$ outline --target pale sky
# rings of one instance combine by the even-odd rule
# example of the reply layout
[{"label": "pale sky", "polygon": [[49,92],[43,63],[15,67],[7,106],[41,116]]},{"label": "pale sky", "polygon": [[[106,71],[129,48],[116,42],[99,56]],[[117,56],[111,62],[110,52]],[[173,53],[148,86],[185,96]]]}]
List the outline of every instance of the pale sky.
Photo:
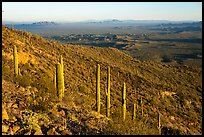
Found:
[{"label": "pale sky", "polygon": [[49,21],[66,22],[70,22],[88,20],[103,20],[107,19],[130,20],[177,20],[175,21],[187,20],[202,21],[202,2],[2,2],[2,10],[5,12],[2,12],[2,21],[15,21],[19,22],[26,21]]}]

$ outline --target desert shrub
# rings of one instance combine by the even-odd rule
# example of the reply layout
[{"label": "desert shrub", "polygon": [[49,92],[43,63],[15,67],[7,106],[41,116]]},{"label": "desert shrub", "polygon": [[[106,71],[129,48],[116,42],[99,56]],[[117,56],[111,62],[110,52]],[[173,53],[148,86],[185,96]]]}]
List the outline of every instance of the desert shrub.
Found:
[{"label": "desert shrub", "polygon": [[155,105],[159,102],[157,102],[157,98],[158,97],[154,96],[151,101],[151,104]]},{"label": "desert shrub", "polygon": [[131,116],[127,117],[125,121],[122,121],[120,118],[116,123],[115,121],[110,123],[110,124],[107,125],[106,130],[108,130],[110,132],[121,135],[140,135],[155,134],[159,134],[156,132],[158,132],[156,128],[156,127],[150,125],[145,118],[137,119],[135,120],[137,121],[133,121],[131,117],[129,117]]},{"label": "desert shrub", "polygon": [[33,99],[32,97],[32,102],[31,109],[34,111],[39,111],[44,112],[49,110],[53,108],[54,105],[57,100],[56,93],[54,89],[54,86],[52,78],[50,77],[45,73],[41,73],[40,75],[39,73],[39,79],[34,80],[31,85],[34,87],[35,87],[39,90],[38,91]]},{"label": "desert shrub", "polygon": [[80,92],[85,92],[87,89],[85,85],[82,85],[78,86],[79,93]]},{"label": "desert shrub", "polygon": [[38,94],[37,92],[35,96],[31,101],[31,104],[32,102],[30,109],[35,112],[47,112],[47,111],[52,109],[53,108],[55,103],[53,102],[56,102],[50,93],[47,93],[40,90],[39,92],[38,90]]},{"label": "desert shrub", "polygon": [[20,85],[24,87],[30,86],[31,84],[31,77],[28,73],[24,73],[24,75],[18,77],[19,86]]},{"label": "desert shrub", "polygon": [[197,113],[192,110],[194,109],[190,109],[188,113],[189,117],[188,116],[188,120],[193,122],[198,119],[199,119]]},{"label": "desert shrub", "polygon": [[9,80],[9,81],[13,81],[14,77],[14,72],[13,72],[11,68],[10,70],[10,67],[6,65],[2,65],[2,79]]},{"label": "desert shrub", "polygon": [[161,131],[162,133],[162,135],[181,135],[181,131],[178,129],[174,129],[170,127],[163,127]]}]

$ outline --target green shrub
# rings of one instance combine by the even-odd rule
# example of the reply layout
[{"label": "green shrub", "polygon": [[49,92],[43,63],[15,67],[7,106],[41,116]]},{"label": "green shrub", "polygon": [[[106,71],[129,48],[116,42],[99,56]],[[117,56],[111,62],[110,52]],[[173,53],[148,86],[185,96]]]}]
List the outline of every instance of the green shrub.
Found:
[{"label": "green shrub", "polygon": [[18,77],[19,86],[20,85],[24,87],[30,86],[31,84],[31,76],[26,73],[24,73],[24,75]]},{"label": "green shrub", "polygon": [[82,85],[78,86],[79,93],[80,92],[85,92],[87,89],[85,85]]},{"label": "green shrub", "polygon": [[32,97],[32,101],[31,109],[34,111],[39,111],[44,112],[49,110],[53,108],[54,104],[57,102],[56,91],[54,89],[54,85],[51,77],[49,77],[47,73],[43,73],[39,74],[39,79],[35,79],[30,86],[35,87],[39,90],[38,91],[33,99]]}]

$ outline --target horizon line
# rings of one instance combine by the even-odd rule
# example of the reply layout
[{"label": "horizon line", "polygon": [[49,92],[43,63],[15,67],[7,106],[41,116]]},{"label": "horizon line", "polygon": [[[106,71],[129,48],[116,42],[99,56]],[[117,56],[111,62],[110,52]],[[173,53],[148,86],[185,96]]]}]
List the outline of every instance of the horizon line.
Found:
[{"label": "horizon line", "polygon": [[10,22],[14,23],[27,22],[27,23],[30,22],[34,22],[32,23],[39,22],[47,22],[45,21],[50,22],[54,22],[58,23],[56,22],[64,23],[68,23],[72,22],[73,23],[82,22],[86,22],[101,21],[109,21],[113,20],[122,21],[174,21],[172,22],[176,21],[174,22],[190,21],[194,21],[199,22],[203,20],[195,20],[191,19],[193,20],[188,19],[182,20],[176,20],[160,19],[121,19],[123,20],[117,19],[100,19],[102,20],[94,19],[87,19],[87,20],[71,21],[59,21],[55,20],[57,21],[50,20],[46,20],[32,21],[8,21],[10,20],[5,21],[7,20],[3,21],[2,19],[2,23],[5,22]]}]

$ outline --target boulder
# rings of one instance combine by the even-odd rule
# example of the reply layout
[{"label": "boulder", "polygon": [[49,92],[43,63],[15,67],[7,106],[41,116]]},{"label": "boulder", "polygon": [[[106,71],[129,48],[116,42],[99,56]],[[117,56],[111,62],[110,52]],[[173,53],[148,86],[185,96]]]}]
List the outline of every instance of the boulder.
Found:
[{"label": "boulder", "polygon": [[62,131],[61,134],[64,135],[72,135],[72,132],[70,130],[66,129]]},{"label": "boulder", "polygon": [[42,131],[40,129],[38,130],[33,134],[36,135],[43,135]]},{"label": "boulder", "polygon": [[15,121],[16,123],[17,119],[15,116],[11,116],[9,121],[14,123]]},{"label": "boulder", "polygon": [[61,135],[59,133],[55,131],[55,128],[52,128],[47,131],[47,135]]},{"label": "boulder", "polygon": [[18,108],[18,104],[14,104],[13,103],[12,108],[17,109]]},{"label": "boulder", "polygon": [[20,128],[20,126],[14,126],[12,129],[14,133],[15,134]]},{"label": "boulder", "polygon": [[6,109],[2,108],[2,121],[6,119],[7,121],[9,119]]},{"label": "boulder", "polygon": [[2,132],[7,133],[9,129],[9,126],[6,125],[2,125]]}]

